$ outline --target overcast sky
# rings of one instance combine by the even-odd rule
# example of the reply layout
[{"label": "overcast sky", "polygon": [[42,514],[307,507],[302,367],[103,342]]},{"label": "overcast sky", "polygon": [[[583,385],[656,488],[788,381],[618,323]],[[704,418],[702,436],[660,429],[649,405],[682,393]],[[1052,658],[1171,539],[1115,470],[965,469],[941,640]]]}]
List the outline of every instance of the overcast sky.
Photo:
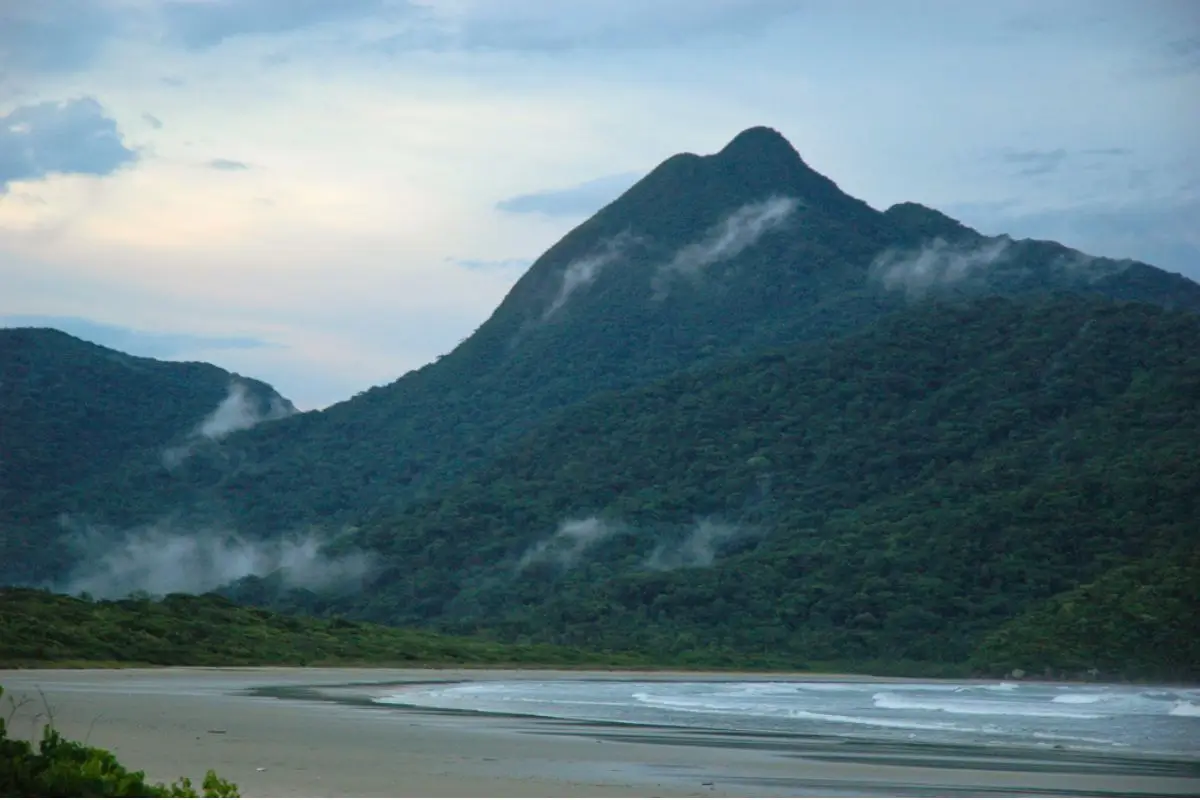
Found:
[{"label": "overcast sky", "polygon": [[480,325],[528,264],[559,237],[676,151],[713,152],[746,126],[771,125],[787,136],[811,166],[879,209],[909,199],[936,206],[987,232],[1051,238],[1099,255],[1135,257],[1200,280],[1200,0],[297,0],[0,0],[0,324],[49,324],[131,353],[213,363],[272,383],[303,408],[320,407],[394,378],[448,351]]}]

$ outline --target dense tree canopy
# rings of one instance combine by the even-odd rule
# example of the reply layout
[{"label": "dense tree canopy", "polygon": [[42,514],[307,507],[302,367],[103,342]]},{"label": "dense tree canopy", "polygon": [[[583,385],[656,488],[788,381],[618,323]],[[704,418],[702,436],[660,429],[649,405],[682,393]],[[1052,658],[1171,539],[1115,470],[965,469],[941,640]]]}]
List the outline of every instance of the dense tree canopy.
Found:
[{"label": "dense tree canopy", "polygon": [[[322,606],[380,621],[426,624],[569,644],[592,644],[709,661],[723,654],[779,666],[838,661],[966,663],[989,630],[1132,559],[1144,559],[1194,540],[1200,500],[1200,319],[1153,308],[1060,296],[1036,303],[994,299],[931,305],[895,316],[859,335],[684,373],[641,389],[601,396],[554,418],[498,455],[491,465],[436,498],[364,524],[360,541],[383,555],[384,572],[363,595]],[[311,608],[299,594],[280,602],[258,588],[242,598]],[[563,522],[595,518],[587,544]],[[536,556],[555,546],[574,560]]]},{"label": "dense tree canopy", "polygon": [[[1111,617],[1112,658],[1076,645],[1043,646],[1037,638],[1076,612],[1076,590],[1104,609],[1122,604],[1134,582],[1159,580],[1185,593],[1192,572],[1163,557],[1195,543],[1200,479],[1199,285],[1145,264],[1090,257],[1059,244],[986,236],[915,202],[877,212],[810,168],[779,134],[759,127],[742,133],[718,154],[674,156],[543,254],[477,332],[435,363],[334,406],[188,446],[189,457],[168,465],[162,454],[220,402],[231,376],[203,365],[165,365],[88,346],[52,332],[1,332],[0,579],[47,585],[67,574],[78,556],[64,538],[61,514],[119,529],[169,519],[181,530],[214,524],[262,541],[308,526],[339,533],[337,548],[366,551],[375,571],[363,592],[340,596],[295,590],[279,574],[246,579],[225,592],[246,603],[532,642],[638,652],[656,659],[787,666],[835,662],[909,669],[1000,669],[1027,658],[1053,668],[1195,671],[1190,649],[1151,648],[1125,617]],[[1152,628],[1181,620],[1171,591],[1135,598]],[[270,387],[256,385],[256,403],[272,403]]]},{"label": "dense tree canopy", "polygon": [[550,665],[635,663],[630,657],[548,646],[514,646],[369,624],[341,619],[320,619],[281,615],[265,610],[238,606],[217,595],[192,596],[176,594],[157,600],[141,596],[117,601],[91,601],[32,589],[0,589],[0,667],[75,664],[191,665],[195,666],[378,664],[429,666],[456,664],[523,664]]}]

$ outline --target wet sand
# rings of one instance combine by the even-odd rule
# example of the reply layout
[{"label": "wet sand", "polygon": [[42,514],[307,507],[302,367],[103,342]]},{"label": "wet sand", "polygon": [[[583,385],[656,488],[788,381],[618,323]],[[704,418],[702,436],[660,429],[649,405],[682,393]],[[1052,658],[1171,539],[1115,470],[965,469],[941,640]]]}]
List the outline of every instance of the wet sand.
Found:
[{"label": "wet sand", "polygon": [[371,703],[373,696],[397,693],[402,684],[441,681],[503,679],[748,679],[754,675],[502,670],[290,669],[176,669],[152,670],[50,670],[0,671],[0,684],[6,691],[0,712],[10,718],[10,734],[27,738],[37,734],[49,713],[62,733],[114,751],[127,767],[144,770],[150,779],[168,781],[185,774],[197,782],[209,767],[238,784],[244,796],[762,796],[905,795],[916,796],[1111,795],[1200,796],[1200,762],[1125,759],[1065,751],[931,746],[584,723],[411,709]]}]

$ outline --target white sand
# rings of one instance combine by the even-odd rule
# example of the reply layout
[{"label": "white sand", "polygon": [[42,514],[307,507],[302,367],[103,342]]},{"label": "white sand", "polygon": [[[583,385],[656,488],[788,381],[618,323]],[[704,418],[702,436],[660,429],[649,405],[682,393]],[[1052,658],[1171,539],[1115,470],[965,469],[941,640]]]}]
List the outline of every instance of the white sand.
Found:
[{"label": "white sand", "polygon": [[[1060,768],[996,761],[997,769],[949,768],[945,765],[882,763],[868,746],[840,754],[856,756],[851,762],[818,759],[800,749],[789,754],[772,742],[747,740],[734,747],[727,737],[656,729],[645,730],[474,715],[447,715],[386,706],[362,706],[322,699],[281,699],[238,694],[253,687],[399,683],[424,680],[619,677],[633,674],[511,670],[225,669],[180,668],[157,670],[88,670],[0,671],[0,684],[6,691],[2,714],[10,716],[10,697],[18,706],[9,725],[13,736],[33,737],[46,719],[42,694],[61,733],[114,751],[127,767],[144,770],[150,779],[167,781],[186,775],[198,782],[209,767],[238,784],[244,796],[775,796],[846,794],[997,792],[1009,794],[1057,791],[1139,793],[1200,796],[1200,777],[1095,773],[1064,757]],[[361,699],[389,691],[368,685],[323,691],[328,697]]]}]

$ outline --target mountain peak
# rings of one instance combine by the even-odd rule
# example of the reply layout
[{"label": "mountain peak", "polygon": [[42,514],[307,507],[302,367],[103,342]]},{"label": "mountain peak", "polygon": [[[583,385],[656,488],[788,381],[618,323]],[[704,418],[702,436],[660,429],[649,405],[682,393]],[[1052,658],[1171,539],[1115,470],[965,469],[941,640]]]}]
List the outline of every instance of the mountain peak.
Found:
[{"label": "mountain peak", "polygon": [[786,160],[792,162],[802,161],[798,153],[788,140],[777,130],[764,126],[755,126],[740,132],[717,154],[719,158]]}]

